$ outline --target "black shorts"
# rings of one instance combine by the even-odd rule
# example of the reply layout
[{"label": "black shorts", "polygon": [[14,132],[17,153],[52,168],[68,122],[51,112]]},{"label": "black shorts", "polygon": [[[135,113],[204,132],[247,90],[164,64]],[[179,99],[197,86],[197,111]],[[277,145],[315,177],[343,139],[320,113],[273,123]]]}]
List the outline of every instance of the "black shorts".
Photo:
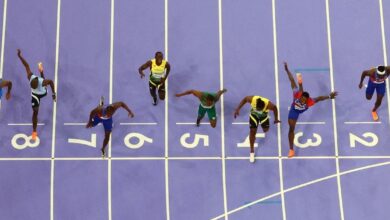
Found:
[{"label": "black shorts", "polygon": [[32,102],[32,108],[36,108],[40,106],[40,99],[46,96],[47,95],[47,91],[46,93],[41,95],[32,93],[31,96],[32,94],[31,104]]},{"label": "black shorts", "polygon": [[164,84],[153,82],[150,80],[149,82],[149,86],[150,90],[153,90],[157,88],[159,92],[165,92],[165,82]]},{"label": "black shorts", "polygon": [[270,124],[268,115],[262,116],[263,117],[258,117],[258,116],[254,114],[250,114],[249,120],[250,128],[258,128],[259,123],[263,129],[269,128]]}]

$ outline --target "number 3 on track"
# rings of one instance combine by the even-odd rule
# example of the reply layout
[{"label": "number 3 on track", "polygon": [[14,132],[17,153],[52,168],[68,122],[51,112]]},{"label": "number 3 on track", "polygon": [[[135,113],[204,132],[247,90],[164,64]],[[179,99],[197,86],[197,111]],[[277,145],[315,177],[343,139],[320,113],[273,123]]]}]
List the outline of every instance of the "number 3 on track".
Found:
[{"label": "number 3 on track", "polygon": [[313,137],[316,139],[314,141],[310,138],[304,143],[299,142],[299,138],[303,136],[303,132],[298,132],[295,134],[294,143],[297,147],[304,148],[311,147],[315,147],[319,146],[322,142],[322,138],[319,134],[315,133],[313,133]]}]

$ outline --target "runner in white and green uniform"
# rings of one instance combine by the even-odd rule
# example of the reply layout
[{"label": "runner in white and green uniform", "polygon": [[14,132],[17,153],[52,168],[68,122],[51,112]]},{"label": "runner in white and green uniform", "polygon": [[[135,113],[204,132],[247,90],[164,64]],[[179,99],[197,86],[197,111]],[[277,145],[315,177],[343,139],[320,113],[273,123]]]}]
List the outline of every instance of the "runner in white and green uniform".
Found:
[{"label": "runner in white and green uniform", "polygon": [[200,101],[200,104],[198,110],[198,115],[196,123],[197,126],[199,126],[201,121],[207,112],[211,127],[215,128],[216,126],[217,120],[217,116],[215,107],[215,103],[219,101],[220,96],[228,90],[224,89],[222,90],[221,90],[216,93],[207,92],[203,92],[196,90],[189,90],[185,92],[177,94],[176,93],[176,97],[180,97],[186,95],[192,94],[197,97]]},{"label": "runner in white and green uniform", "polygon": [[236,109],[234,115],[235,119],[239,114],[240,109],[246,104],[244,103],[250,103],[251,107],[249,118],[250,130],[249,138],[250,142],[250,162],[255,162],[254,144],[256,136],[258,125],[260,124],[262,128],[264,133],[268,132],[270,124],[269,123],[269,118],[268,113],[271,109],[274,113],[275,120],[274,121],[275,124],[280,122],[278,118],[278,110],[276,106],[272,102],[265,98],[260,96],[246,96],[240,103]]}]

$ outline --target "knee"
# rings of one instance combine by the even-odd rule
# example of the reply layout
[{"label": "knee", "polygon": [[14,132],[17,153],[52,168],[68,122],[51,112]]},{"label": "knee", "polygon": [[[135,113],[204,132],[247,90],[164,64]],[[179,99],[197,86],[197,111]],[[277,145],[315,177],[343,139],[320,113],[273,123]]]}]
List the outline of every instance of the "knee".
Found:
[{"label": "knee", "polygon": [[371,100],[372,99],[372,95],[366,94],[366,98],[367,100]]},{"label": "knee", "polygon": [[265,127],[264,129],[263,127],[263,132],[265,133],[269,131],[269,127]]},{"label": "knee", "polygon": [[216,127],[216,122],[214,121],[212,122],[210,122],[211,127],[214,128]]},{"label": "knee", "polygon": [[294,133],[295,127],[296,126],[290,126],[289,129],[289,133]]}]

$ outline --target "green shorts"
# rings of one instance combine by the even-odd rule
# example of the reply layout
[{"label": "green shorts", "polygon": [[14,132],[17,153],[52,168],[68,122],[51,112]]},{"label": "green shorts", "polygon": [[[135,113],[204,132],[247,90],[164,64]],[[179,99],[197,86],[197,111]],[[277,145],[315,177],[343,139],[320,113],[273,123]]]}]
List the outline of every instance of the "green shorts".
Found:
[{"label": "green shorts", "polygon": [[209,120],[216,120],[217,118],[215,106],[214,106],[211,108],[205,108],[201,106],[203,105],[199,105],[198,113],[198,117],[203,118],[206,113],[207,112]]}]

